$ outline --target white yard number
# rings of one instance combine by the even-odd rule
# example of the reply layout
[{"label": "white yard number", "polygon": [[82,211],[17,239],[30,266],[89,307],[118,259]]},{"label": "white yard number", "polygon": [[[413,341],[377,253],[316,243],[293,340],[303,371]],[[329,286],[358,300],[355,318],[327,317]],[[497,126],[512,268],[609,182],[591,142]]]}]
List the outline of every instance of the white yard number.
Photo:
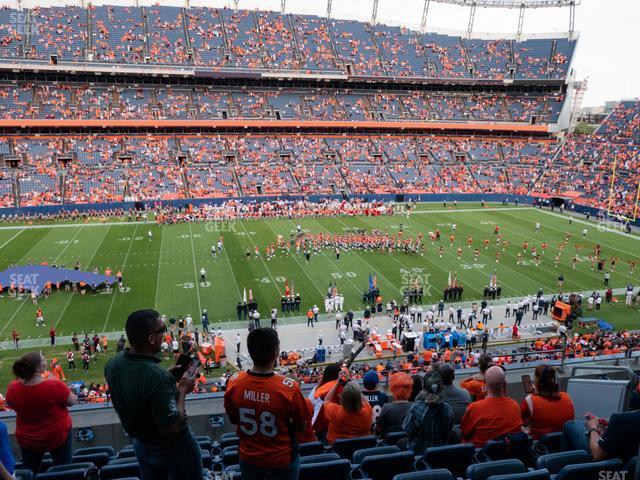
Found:
[{"label": "white yard number", "polygon": [[262,283],[271,283],[270,279],[268,277],[264,277],[259,281]]},{"label": "white yard number", "polygon": [[276,278],[275,276],[275,281],[280,282],[285,282],[286,280],[286,278],[281,276],[277,276]]},{"label": "white yard number", "polygon": [[472,264],[462,264],[461,263],[460,268],[464,270],[481,269],[484,269],[486,265],[487,264],[483,264],[476,263]]},{"label": "white yard number", "polygon": [[78,244],[79,242],[79,240],[71,240],[73,241],[67,240],[62,240],[54,242],[53,242],[54,244],[65,245],[72,243],[73,244]]},{"label": "white yard number", "polygon": [[[343,278],[343,274],[338,272],[332,272],[331,274],[332,278],[336,279],[340,279]],[[354,278],[358,275],[354,272],[345,272],[344,275],[345,276],[349,278]]]},{"label": "white yard number", "polygon": [[186,289],[190,289],[195,287],[194,283],[190,282],[187,282],[178,284],[176,285],[178,286]]},{"label": "white yard number", "polygon": [[422,273],[424,270],[424,268],[418,267],[414,267],[409,270],[404,268],[400,268],[400,273],[404,274],[417,273]]},{"label": "white yard number", "polygon": [[239,412],[240,430],[246,435],[251,436],[256,434],[259,430],[261,434],[267,437],[275,437],[277,434],[276,418],[273,414],[267,411],[261,411],[259,418],[259,425],[255,418],[256,414],[255,409],[244,408],[240,408]]}]

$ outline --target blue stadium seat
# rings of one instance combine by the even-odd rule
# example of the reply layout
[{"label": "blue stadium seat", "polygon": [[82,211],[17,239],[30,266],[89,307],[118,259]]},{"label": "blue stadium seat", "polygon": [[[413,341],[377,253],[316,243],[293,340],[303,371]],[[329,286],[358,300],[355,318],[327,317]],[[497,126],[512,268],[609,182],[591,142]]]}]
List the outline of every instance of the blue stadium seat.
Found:
[{"label": "blue stadium seat", "polygon": [[82,468],[78,469],[66,470],[61,471],[53,472],[40,473],[35,476],[35,480],[85,480],[87,471],[87,469]]},{"label": "blue stadium seat", "polygon": [[353,453],[357,450],[374,447],[376,446],[377,440],[375,436],[366,436],[364,437],[360,437],[344,439],[337,439],[330,449],[344,459],[351,460]]},{"label": "blue stadium seat", "polygon": [[100,469],[100,480],[112,480],[119,479],[123,477],[140,476],[139,466],[137,462],[134,462],[126,464],[120,464],[106,465]]},{"label": "blue stadium seat", "polygon": [[510,436],[509,440],[501,439],[488,441],[476,454],[477,458],[481,461],[499,460],[504,459],[516,458],[526,462],[529,455],[529,439],[526,434],[520,432]]},{"label": "blue stadium seat", "polygon": [[97,453],[105,453],[112,457],[116,455],[114,447],[110,446],[96,446],[92,447],[88,447],[80,448],[74,450],[73,455],[85,455]]},{"label": "blue stadium seat", "polygon": [[123,464],[138,463],[137,458],[133,457],[127,457],[123,458],[114,458],[109,460],[107,464],[108,465],[119,465]]},{"label": "blue stadium seat", "polygon": [[134,448],[124,448],[118,452],[117,457],[118,458],[135,458],[136,455],[134,450],[132,449]]},{"label": "blue stadium seat", "polygon": [[211,469],[213,462],[213,458],[210,451],[202,449],[201,450],[201,454],[203,467],[207,469]]},{"label": "blue stadium seat", "polygon": [[213,443],[210,437],[208,436],[197,436],[196,439],[201,449],[208,450],[210,451],[212,449]]},{"label": "blue stadium seat", "polygon": [[392,480],[457,480],[450,471],[446,469],[436,469],[430,470],[417,472],[405,473],[394,476]]},{"label": "blue stadium seat", "polygon": [[327,461],[331,461],[340,460],[340,456],[335,453],[331,452],[330,453],[326,453],[314,455],[311,455],[300,457],[300,463],[303,464],[315,463],[319,463]]},{"label": "blue stadium seat", "polygon": [[464,475],[467,468],[473,461],[473,457],[475,453],[474,444],[467,444],[449,445],[445,446],[428,448],[425,452],[423,456],[416,464],[417,469],[438,469],[440,468],[447,469],[456,477]]},{"label": "blue stadium seat", "polygon": [[570,465],[589,463],[593,461],[592,457],[584,450],[575,450],[571,451],[567,451],[539,456],[536,462],[536,467],[539,469],[546,468],[553,475],[559,473],[565,466]]},{"label": "blue stadium seat", "polygon": [[229,466],[239,464],[239,453],[237,448],[227,447],[223,452],[221,457],[222,465],[225,468]]},{"label": "blue stadium seat", "polygon": [[540,439],[536,442],[537,446],[542,447],[548,453],[555,453],[561,451],[561,444],[562,432],[555,432],[547,434],[540,437]]},{"label": "blue stadium seat", "polygon": [[388,454],[376,455],[371,455],[364,457],[360,465],[359,470],[365,474],[367,479],[376,480],[391,480],[397,474],[410,472],[413,470],[414,456],[412,452],[407,451]]},{"label": "blue stadium seat", "polygon": [[17,479],[18,480],[33,480],[34,476],[32,471],[28,469],[16,469],[14,473]]},{"label": "blue stadium seat", "polygon": [[325,449],[324,444],[319,441],[311,442],[300,444],[298,449],[300,457],[301,456],[315,455],[319,454],[324,453]]},{"label": "blue stadium seat", "polygon": [[72,463],[68,464],[54,465],[48,468],[47,473],[56,472],[69,471],[67,470],[88,469],[93,467],[97,467],[93,463],[89,462],[84,462],[80,463]]},{"label": "blue stadium seat", "polygon": [[368,456],[375,455],[380,455],[394,453],[398,453],[402,450],[395,446],[380,446],[370,448],[362,449],[355,451],[352,456],[352,464],[358,465],[362,463],[363,459]]},{"label": "blue stadium seat", "polygon": [[224,440],[222,439],[238,437],[237,433],[235,432],[229,432],[222,434],[220,437],[220,441]]},{"label": "blue stadium seat", "polygon": [[618,471],[622,469],[622,463],[618,458],[604,461],[565,466],[555,477],[556,480],[601,480],[602,476],[601,472],[612,471]]},{"label": "blue stadium seat", "polygon": [[81,463],[90,462],[99,468],[107,464],[107,462],[113,457],[104,452],[95,452],[97,453],[83,454],[73,454],[72,459],[73,463]]},{"label": "blue stadium seat", "polygon": [[300,472],[298,480],[325,480],[329,479],[334,480],[350,480],[350,475],[351,465],[349,461],[344,459],[329,462],[302,464],[300,467]]},{"label": "blue stadium seat", "polygon": [[219,443],[219,448],[223,449],[229,446],[239,445],[239,441],[240,441],[239,437],[236,435],[237,436],[232,436],[221,439]]},{"label": "blue stadium seat", "polygon": [[495,475],[488,478],[487,480],[549,480],[550,478],[549,472],[545,469],[540,470],[530,471],[526,473],[515,474],[499,475]]},{"label": "blue stadium seat", "polygon": [[383,443],[386,445],[393,446],[391,445],[396,445],[399,440],[405,438],[407,438],[407,434],[403,431],[399,431],[401,432],[392,432],[388,434],[384,437]]},{"label": "blue stadium seat", "polygon": [[479,463],[470,465],[466,470],[466,477],[470,480],[485,480],[491,476],[500,475],[524,473],[527,471],[526,467],[520,460],[514,459],[510,459],[508,460],[502,460]]}]

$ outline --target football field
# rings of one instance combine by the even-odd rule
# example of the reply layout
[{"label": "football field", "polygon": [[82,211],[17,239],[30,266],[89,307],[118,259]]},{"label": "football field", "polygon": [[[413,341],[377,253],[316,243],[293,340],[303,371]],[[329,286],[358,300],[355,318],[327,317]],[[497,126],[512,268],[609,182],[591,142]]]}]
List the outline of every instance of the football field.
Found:
[{"label": "football field", "polygon": [[[483,209],[477,204],[462,204],[444,209],[442,204],[422,204],[409,216],[356,217],[262,220],[252,220],[224,223],[199,223],[165,226],[123,223],[25,226],[9,225],[0,227],[0,272],[12,265],[53,263],[71,268],[79,260],[83,270],[90,271],[96,266],[101,273],[107,268],[123,272],[125,290],[86,296],[58,291],[48,298],[39,300],[48,327],[36,327],[35,308],[30,298],[0,298],[0,340],[9,340],[15,327],[24,339],[48,336],[49,326],[55,325],[60,336],[78,332],[107,332],[123,330],[125,319],[131,311],[142,308],[154,308],[168,317],[191,314],[198,325],[201,310],[207,309],[212,323],[236,320],[236,305],[245,291],[252,291],[264,320],[273,306],[280,308],[280,297],[285,291],[285,280],[302,297],[301,316],[315,303],[323,310],[323,300],[330,282],[335,281],[338,291],[345,296],[345,307],[362,311],[362,293],[369,287],[369,274],[375,274],[384,302],[393,298],[400,302],[402,289],[417,282],[425,289],[424,304],[438,301],[450,275],[455,273],[464,290],[464,300],[479,299],[494,270],[504,297],[517,297],[535,293],[541,286],[548,295],[556,290],[557,277],[562,273],[565,278],[564,292],[603,289],[603,272],[592,271],[587,256],[592,254],[597,242],[602,246],[602,258],[618,258],[615,272],[611,272],[611,287],[616,288],[639,284],[640,270],[630,273],[627,261],[640,258],[640,237],[605,229],[575,218],[571,225],[566,217],[528,207],[504,207],[493,205]],[[344,233],[353,229],[378,229],[395,235],[402,225],[404,238],[424,234],[425,255],[345,250],[338,261],[332,249],[323,249],[307,263],[303,255],[277,253],[270,261],[265,258],[264,249],[281,235],[286,241],[299,223],[309,233]],[[509,244],[498,263],[493,232],[496,224]],[[531,261],[531,247],[539,248],[544,241],[549,244],[539,267]],[[224,238],[224,250],[216,259],[212,258],[211,249],[221,234]],[[567,232],[570,236],[557,269],[553,261]],[[524,241],[530,242],[521,265],[515,263]],[[427,232],[442,231],[442,240],[432,244]],[[581,244],[576,270],[571,267],[576,243]],[[640,314],[635,310],[624,314],[625,321],[638,321]],[[202,267],[207,271],[207,282],[199,283],[199,272]],[[453,223],[457,225],[453,247],[449,240]],[[253,257],[255,245],[260,248],[260,258]],[[473,237],[473,247],[467,248],[467,236]],[[480,249],[479,259],[474,261],[474,248]],[[440,244],[444,246],[443,258],[438,257]],[[457,248],[462,247],[462,259],[457,258]],[[487,251],[482,244],[484,239],[490,240]],[[252,252],[249,260],[245,254],[247,247]],[[536,221],[541,224],[540,232],[535,229]],[[581,233],[584,228],[589,229],[585,238]]]}]

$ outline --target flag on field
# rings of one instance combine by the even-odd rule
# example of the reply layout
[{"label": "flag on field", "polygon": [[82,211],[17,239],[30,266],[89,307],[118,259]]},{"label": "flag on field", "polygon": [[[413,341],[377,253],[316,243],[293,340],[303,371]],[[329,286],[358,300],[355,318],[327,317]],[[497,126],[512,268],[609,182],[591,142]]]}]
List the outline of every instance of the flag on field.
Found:
[{"label": "flag on field", "polygon": [[285,282],[285,296],[289,296],[290,294],[290,290],[288,282],[288,279],[286,279]]},{"label": "flag on field", "polygon": [[243,296],[243,303],[247,303],[247,296],[246,287],[244,287]]},{"label": "flag on field", "polygon": [[492,287],[497,287],[497,274],[495,271],[491,274],[490,275],[490,281],[489,286]]},{"label": "flag on field", "polygon": [[253,299],[252,289],[250,287],[249,292],[249,300],[252,301]]},{"label": "flag on field", "polygon": [[377,274],[374,273],[373,276],[373,288],[377,288]]},{"label": "flag on field", "polygon": [[457,287],[457,272],[454,271],[453,280],[453,287]]},{"label": "flag on field", "polygon": [[369,274],[369,288],[371,291],[374,287],[373,278],[371,274]]},{"label": "flag on field", "polygon": [[449,272],[448,277],[447,287],[451,287],[452,285],[452,277],[451,272]]}]

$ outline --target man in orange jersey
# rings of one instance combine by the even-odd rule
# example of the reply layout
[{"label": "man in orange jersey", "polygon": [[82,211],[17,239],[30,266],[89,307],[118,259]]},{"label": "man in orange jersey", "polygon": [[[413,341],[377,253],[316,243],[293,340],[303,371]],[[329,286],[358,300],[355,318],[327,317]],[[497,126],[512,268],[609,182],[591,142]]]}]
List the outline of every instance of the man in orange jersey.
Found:
[{"label": "man in orange jersey", "polygon": [[274,367],[278,359],[280,344],[277,331],[269,328],[259,328],[252,331],[247,338],[247,347],[254,365],[249,371],[236,373],[229,381],[224,399],[225,410],[232,423],[236,425],[240,440],[239,455],[242,480],[272,479],[286,480],[298,478],[299,464],[296,434],[305,430],[305,425],[311,418],[310,412],[297,383],[291,379],[274,374]]},{"label": "man in orange jersey", "polygon": [[484,354],[479,357],[478,362],[479,374],[473,376],[465,379],[461,382],[460,387],[468,391],[472,397],[472,401],[476,401],[483,400],[486,396],[486,384],[484,376],[489,367],[491,367],[493,363],[491,356]]}]

